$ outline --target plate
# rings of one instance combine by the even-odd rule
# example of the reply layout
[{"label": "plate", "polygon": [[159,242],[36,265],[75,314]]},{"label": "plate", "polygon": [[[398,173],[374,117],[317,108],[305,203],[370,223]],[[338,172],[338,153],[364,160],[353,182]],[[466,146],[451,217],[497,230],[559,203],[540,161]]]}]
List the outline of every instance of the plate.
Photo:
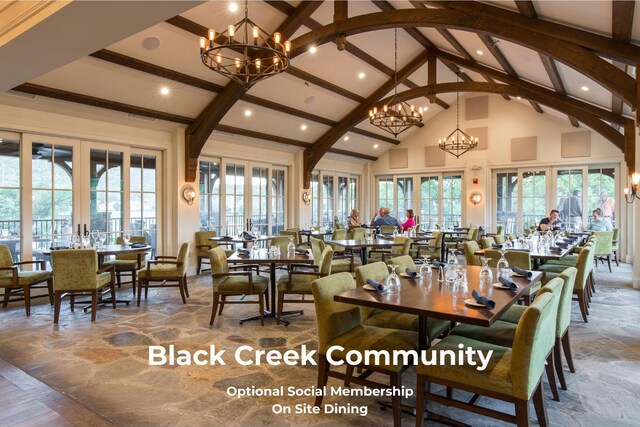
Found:
[{"label": "plate", "polygon": [[377,292],[377,290],[375,288],[368,284],[365,284],[361,287],[364,287],[362,288],[369,291],[373,291]]},{"label": "plate", "polygon": [[482,308],[487,307],[486,305],[478,303],[475,299],[471,298],[466,300],[465,299],[465,304],[469,306],[476,307],[480,307]]},{"label": "plate", "polygon": [[399,274],[400,277],[409,278],[413,278],[418,279],[421,277],[418,275],[415,277],[413,277],[411,276],[405,272],[403,272]]},{"label": "plate", "polygon": [[506,286],[505,286],[501,283],[500,283],[497,282],[492,284],[492,287],[499,289],[507,290],[511,290],[511,288]]}]

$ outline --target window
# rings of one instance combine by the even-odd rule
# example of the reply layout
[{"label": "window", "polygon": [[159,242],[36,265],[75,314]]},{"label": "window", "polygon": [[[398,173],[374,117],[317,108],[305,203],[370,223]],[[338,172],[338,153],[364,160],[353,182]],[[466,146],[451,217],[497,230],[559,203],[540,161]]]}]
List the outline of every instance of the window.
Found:
[{"label": "window", "polygon": [[572,169],[568,170],[558,170],[556,177],[556,186],[557,208],[560,214],[560,220],[565,223],[567,227],[577,229],[582,227],[583,207],[583,199],[582,194],[583,178],[582,169]]},{"label": "window", "polygon": [[397,210],[396,217],[400,220],[406,217],[406,209],[413,209],[413,178],[408,178],[397,178]]},{"label": "window", "polygon": [[547,183],[545,171],[527,171],[522,173],[521,177],[522,187],[522,207],[520,210],[522,214],[521,228],[525,228],[531,226],[536,226],[542,218],[546,216],[548,212],[547,205]]},{"label": "window", "polygon": [[245,168],[243,165],[227,164],[226,169],[225,181],[226,191],[226,214],[225,216],[226,230],[225,234],[235,236],[244,230],[245,225],[244,222],[245,217],[244,204],[244,187],[245,183],[244,178]]},{"label": "window", "polygon": [[220,166],[219,162],[201,161],[200,166],[199,184],[200,188],[200,230],[204,231],[209,230],[216,231],[219,236],[221,232],[220,203]]},{"label": "window", "polygon": [[518,176],[517,172],[501,172],[496,175],[496,221],[498,226],[503,226],[508,233],[512,233],[516,228],[518,213]]},{"label": "window", "polygon": [[[394,210],[394,182],[392,177],[387,178],[380,178],[378,181],[378,206],[381,207],[389,208],[392,213]],[[375,210],[377,211],[377,207]]]},{"label": "window", "polygon": [[310,187],[311,195],[311,213],[312,211],[311,219],[312,217],[311,224],[313,226],[319,226],[320,224],[319,218],[320,212],[319,206],[320,194],[319,177],[319,173],[313,173],[311,180],[311,189]]},{"label": "window", "polygon": [[156,183],[157,178],[156,169],[156,156],[152,155],[132,154],[130,157],[130,229],[133,235],[145,236],[155,252],[157,248],[157,211],[156,202],[157,198]]},{"label": "window", "polygon": [[252,178],[251,183],[252,187],[251,192],[252,201],[251,208],[252,212],[251,221],[252,230],[258,229],[261,235],[268,235],[268,224],[269,220],[268,215],[268,168],[262,167],[252,167]]},{"label": "window", "polygon": [[20,145],[19,136],[13,137],[1,134],[0,153],[0,243],[5,244],[9,247],[12,257],[16,262],[21,260],[20,251],[21,226],[20,195]]},{"label": "window", "polygon": [[353,177],[349,177],[349,198],[348,215],[350,215],[353,209],[358,209],[358,199],[357,178]]},{"label": "window", "polygon": [[[107,237],[106,243],[113,244],[122,229],[123,205],[123,152],[100,150],[91,149],[90,154],[91,158],[90,163],[90,230],[106,233]],[[36,186],[34,181],[34,195]]]},{"label": "window", "polygon": [[588,173],[588,203],[589,209],[586,213],[590,221],[591,219],[591,212],[597,208],[601,209],[604,217],[610,220],[613,226],[616,222],[615,207],[615,197],[616,191],[615,172],[615,168],[589,168]]},{"label": "window", "polygon": [[434,229],[439,219],[439,193],[438,176],[430,176],[428,177],[421,177],[420,200],[420,223],[426,226],[422,228]]},{"label": "window", "polygon": [[322,218],[321,225],[328,227],[333,227],[334,221],[334,208],[335,210],[334,202],[334,176],[330,175],[323,175],[322,180],[322,192],[321,196],[322,204],[321,202],[322,210]]},{"label": "window", "polygon": [[272,209],[271,213],[272,217],[272,235],[276,235],[285,228],[285,171],[280,169],[272,169]]},{"label": "window", "polygon": [[458,175],[443,176],[442,201],[442,216],[445,227],[452,227],[459,226],[462,221],[462,176]]},{"label": "window", "polygon": [[345,225],[352,209],[357,208],[357,177],[339,174],[332,172],[316,171],[312,173],[310,190],[311,194],[311,225],[333,227],[335,221]]},{"label": "window", "polygon": [[337,220],[339,223],[346,224],[349,213],[349,193],[348,182],[349,178],[342,176],[338,176],[338,195],[336,213]]}]

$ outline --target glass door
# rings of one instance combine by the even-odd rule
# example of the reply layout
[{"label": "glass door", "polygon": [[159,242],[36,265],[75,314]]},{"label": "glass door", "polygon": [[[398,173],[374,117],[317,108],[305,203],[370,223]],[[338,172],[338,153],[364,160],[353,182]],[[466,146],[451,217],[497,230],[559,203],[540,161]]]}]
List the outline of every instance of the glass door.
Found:
[{"label": "glass door", "polygon": [[157,208],[161,203],[159,188],[161,184],[159,180],[160,172],[160,153],[146,150],[136,150],[130,154],[129,182],[129,229],[133,235],[146,237],[147,242],[156,252],[161,228],[161,210]]},{"label": "glass door", "polygon": [[252,173],[251,180],[251,215],[249,224],[251,232],[259,231],[261,235],[269,235],[269,217],[268,213],[269,191],[269,167],[251,166]]},{"label": "glass door", "polygon": [[123,230],[123,224],[128,224],[124,217],[125,210],[124,187],[124,173],[125,153],[119,149],[110,149],[90,148],[89,153],[89,185],[88,194],[89,220],[88,224],[84,223],[83,227],[87,226],[90,231],[96,231],[106,234],[106,244],[114,244],[117,238]]},{"label": "glass door", "polygon": [[0,243],[8,246],[14,261],[20,261],[22,257],[20,241],[22,233],[21,220],[21,195],[20,152],[21,148],[20,135],[10,133],[0,132]]}]

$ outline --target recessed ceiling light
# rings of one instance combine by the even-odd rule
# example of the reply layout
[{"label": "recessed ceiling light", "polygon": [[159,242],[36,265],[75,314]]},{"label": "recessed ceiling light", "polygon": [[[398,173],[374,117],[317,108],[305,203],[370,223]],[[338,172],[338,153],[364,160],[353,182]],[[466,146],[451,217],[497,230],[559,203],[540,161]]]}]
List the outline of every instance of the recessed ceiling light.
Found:
[{"label": "recessed ceiling light", "polygon": [[365,74],[364,72],[360,72],[358,75],[359,80],[360,79],[364,79],[366,75]]},{"label": "recessed ceiling light", "polygon": [[169,94],[170,92],[169,88],[166,86],[162,86],[160,89],[160,93],[165,96]]},{"label": "recessed ceiling light", "polygon": [[343,141],[348,141],[349,140],[349,136],[345,136],[343,139]]},{"label": "recessed ceiling light", "polygon": [[160,40],[156,37],[147,37],[142,41],[142,45],[144,49],[149,50],[154,50],[158,48],[160,44]]},{"label": "recessed ceiling light", "polygon": [[307,104],[311,104],[315,102],[316,98],[316,97],[312,95],[306,98],[305,97],[304,103]]},{"label": "recessed ceiling light", "polygon": [[252,111],[247,109],[247,110],[244,111],[244,114],[246,117],[250,117],[252,115]]},{"label": "recessed ceiling light", "polygon": [[230,12],[236,12],[238,9],[238,5],[235,3],[233,2],[229,4],[228,8]]},{"label": "recessed ceiling light", "polygon": [[519,96],[517,96],[517,99],[519,100],[523,99]]},{"label": "recessed ceiling light", "polygon": [[317,51],[317,47],[315,46],[311,46],[309,50],[309,51],[311,54],[315,54]]},{"label": "recessed ceiling light", "polygon": [[479,55],[483,55],[484,52],[481,50],[479,49],[475,52]]},{"label": "recessed ceiling light", "polygon": [[589,91],[589,87],[585,86],[581,86],[581,90],[584,91]]},{"label": "recessed ceiling light", "polygon": [[304,131],[307,129],[307,125],[306,124],[302,124],[300,127],[301,130]]},{"label": "recessed ceiling light", "polygon": [[378,144],[374,144],[373,148],[376,149],[380,146]]}]

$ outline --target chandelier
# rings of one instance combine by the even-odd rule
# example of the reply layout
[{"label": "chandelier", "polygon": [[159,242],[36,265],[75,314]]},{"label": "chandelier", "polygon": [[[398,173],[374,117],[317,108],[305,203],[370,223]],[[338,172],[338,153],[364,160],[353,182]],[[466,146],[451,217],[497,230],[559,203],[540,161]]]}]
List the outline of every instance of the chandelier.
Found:
[{"label": "chandelier", "polygon": [[640,200],[640,173],[636,172],[631,175],[631,188],[624,188],[624,194],[626,202],[630,204],[633,203],[636,198]]},{"label": "chandelier", "polygon": [[423,110],[420,107],[417,112],[414,106],[400,100],[397,95],[397,29],[395,29],[395,35],[394,78],[394,94],[390,101],[380,109],[375,107],[369,111],[369,120],[371,124],[379,128],[392,134],[397,138],[398,135],[411,127],[421,123]]},{"label": "chandelier", "polygon": [[[456,96],[457,100],[456,105],[456,129],[443,139],[439,139],[438,144],[439,148],[450,153],[458,158],[463,154],[472,149],[477,147],[478,143],[478,139],[476,136],[475,138],[466,133],[459,128],[459,92],[456,92]],[[457,82],[459,82],[459,78],[457,78]]]},{"label": "chandelier", "polygon": [[233,25],[229,25],[226,31],[217,34],[212,28],[208,32],[208,39],[202,36],[199,40],[201,61],[209,68],[242,85],[246,91],[257,82],[284,71],[290,64],[291,41],[283,42],[281,33],[276,32],[271,36],[248,18],[248,1],[245,0],[245,10],[244,19]]}]

